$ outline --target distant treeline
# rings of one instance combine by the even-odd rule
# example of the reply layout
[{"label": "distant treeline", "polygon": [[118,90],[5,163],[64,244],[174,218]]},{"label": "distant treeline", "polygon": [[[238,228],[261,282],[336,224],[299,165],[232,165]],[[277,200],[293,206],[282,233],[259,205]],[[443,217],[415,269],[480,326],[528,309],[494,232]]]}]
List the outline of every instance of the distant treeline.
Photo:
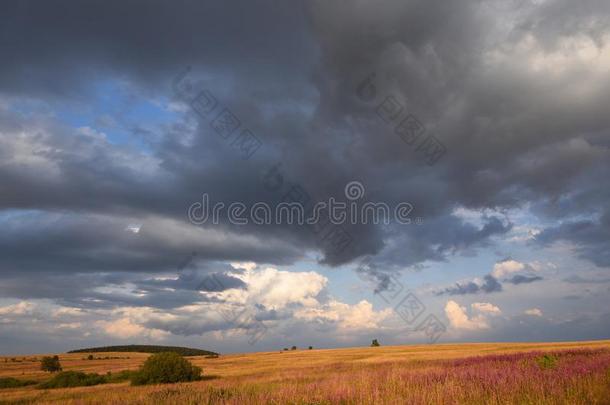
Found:
[{"label": "distant treeline", "polygon": [[134,352],[149,353],[170,352],[174,352],[184,356],[193,356],[212,355],[217,356],[218,354],[213,352],[199,349],[169,346],[147,345],[123,345],[121,346],[111,346],[103,347],[87,348],[69,351],[68,353],[89,353],[112,352]]}]

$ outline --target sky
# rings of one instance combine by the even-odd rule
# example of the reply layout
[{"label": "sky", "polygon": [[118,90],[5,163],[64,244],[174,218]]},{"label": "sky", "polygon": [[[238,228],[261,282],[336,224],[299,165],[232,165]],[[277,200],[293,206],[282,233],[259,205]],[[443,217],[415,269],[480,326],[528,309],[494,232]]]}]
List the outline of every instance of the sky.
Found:
[{"label": "sky", "polygon": [[[184,345],[223,353],[280,350],[285,347],[363,347],[376,338],[382,345],[463,342],[610,339],[610,3],[605,0],[404,0],[336,2],[322,1],[166,1],[82,2],[58,0],[53,2],[5,1],[0,9],[0,354],[60,352],[84,347],[126,344]],[[390,206],[389,221],[337,220],[327,209],[313,223],[257,222],[251,208],[257,204],[274,210],[286,202],[310,207],[332,200],[362,214],[365,204]],[[227,211],[232,203],[248,209],[242,218],[239,224]],[[203,216],[205,206],[225,207],[215,220]]]}]

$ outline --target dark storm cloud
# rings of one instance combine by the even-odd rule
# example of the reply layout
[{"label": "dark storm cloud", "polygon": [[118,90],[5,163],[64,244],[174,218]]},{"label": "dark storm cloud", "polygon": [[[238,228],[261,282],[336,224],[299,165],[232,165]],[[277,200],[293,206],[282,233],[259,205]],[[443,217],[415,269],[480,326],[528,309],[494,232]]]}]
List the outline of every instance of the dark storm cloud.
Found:
[{"label": "dark storm cloud", "polygon": [[484,282],[481,284],[473,282],[461,283],[456,283],[455,286],[446,288],[442,291],[437,292],[436,295],[462,295],[484,293],[489,293],[502,291],[502,286],[500,282],[498,282],[496,278],[491,275],[485,275],[484,278]]},{"label": "dark storm cloud", "polygon": [[509,279],[505,280],[505,281],[515,285],[531,283],[537,281],[543,280],[543,278],[539,276],[532,276],[522,275],[518,274]]},{"label": "dark storm cloud", "polygon": [[[243,281],[228,274],[215,272],[207,272],[203,274],[199,271],[181,273],[177,279],[152,279],[139,282],[137,287],[144,291],[156,291],[168,289],[177,290],[210,291],[216,292],[234,288],[243,288],[247,286]],[[235,272],[235,269],[231,268],[226,270]],[[216,268],[219,266],[213,266]]]},{"label": "dark storm cloud", "polygon": [[5,275],[31,271],[36,272],[98,272],[121,271],[150,272],[177,271],[178,267],[191,252],[197,252],[196,261],[255,260],[262,263],[287,261],[299,254],[296,248],[279,240],[269,243],[271,239],[266,242],[234,233],[228,233],[216,228],[193,227],[190,223],[150,217],[140,223],[141,227],[137,233],[126,229],[133,218],[86,215],[31,213],[17,215],[4,221],[6,231],[0,236],[1,266]]},{"label": "dark storm cloud", "polygon": [[198,266],[194,269],[181,271],[176,278],[174,274],[164,277],[150,278],[145,275],[131,272],[94,273],[88,272],[68,275],[64,274],[43,272],[11,274],[3,274],[3,281],[0,285],[0,295],[4,298],[27,299],[51,299],[59,304],[72,307],[105,309],[120,306],[141,306],[170,309],[201,302],[214,302],[218,300],[202,295],[200,291],[216,292],[234,288],[244,288],[245,284],[233,275],[239,271],[227,265],[218,263]]},{"label": "dark storm cloud", "polygon": [[447,294],[452,295],[458,295],[473,294],[478,293],[481,289],[479,285],[473,282],[468,282],[466,283],[456,283],[455,287],[450,287],[441,292],[438,292],[437,295]]},{"label": "dark storm cloud", "polygon": [[[147,153],[76,133],[52,118],[19,113],[0,104],[1,208],[36,210],[35,220],[8,224],[0,239],[1,265],[4,272],[171,271],[189,252],[197,251],[201,261],[242,260],[287,264],[303,257],[305,250],[321,250],[323,264],[338,265],[371,254],[379,267],[390,271],[482,248],[512,229],[510,221],[494,216],[484,217],[479,227],[451,215],[457,207],[499,210],[533,205],[541,215],[557,218],[556,202],[580,206],[579,216],[598,214],[609,200],[592,196],[608,170],[609,78],[577,65],[577,74],[536,73],[528,57],[562,49],[558,34],[591,36],[599,42],[609,20],[608,6],[600,1],[585,1],[581,7],[562,0],[536,8],[528,3],[518,14],[503,16],[479,1],[418,1],[361,2],[356,6],[320,1],[297,6],[274,2],[101,2],[5,2],[0,8],[1,95],[69,105],[93,97],[95,84],[105,80],[126,80],[137,97],[159,95],[171,98],[170,81],[186,64],[194,67],[193,80],[211,91],[263,140],[263,147],[249,160],[241,160],[210,127],[208,121],[186,113],[147,139]],[[293,184],[305,188],[316,201],[343,197],[344,184],[356,179],[364,183],[368,200],[412,203],[423,225],[391,226],[358,225],[346,227],[354,242],[336,257],[307,228],[286,226],[197,228],[185,222],[186,208],[206,192],[219,201],[279,203]],[[448,155],[432,167],[425,164],[375,113],[376,106],[392,94],[448,147]],[[577,244],[581,256],[600,264],[607,264],[608,218],[575,223],[542,231],[540,241],[570,240]],[[355,89],[369,73],[376,72],[376,101],[359,100]],[[457,285],[453,293],[500,291],[500,282],[487,275],[483,285]],[[265,189],[264,175],[279,162],[284,183],[280,191]],[[143,224],[137,236],[123,229],[131,222]],[[529,37],[538,38],[538,46],[523,47]],[[58,210],[67,216],[48,222]]]},{"label": "dark storm cloud", "polygon": [[588,278],[582,277],[578,275],[573,275],[562,280],[565,282],[573,284],[587,284],[606,283],[610,283],[610,278]]},{"label": "dark storm cloud", "polygon": [[195,63],[217,72],[272,76],[300,70],[313,50],[313,45],[305,35],[303,14],[300,4],[288,4],[269,1],[240,1],[222,4],[218,2],[182,0],[171,4],[161,0],[112,2],[94,0],[83,3],[64,0],[55,2],[15,1],[4,2],[0,8],[0,48],[4,62],[0,70],[0,81],[2,88],[13,93],[25,95],[47,93],[60,97],[77,93],[95,77],[127,74],[134,80],[153,83],[157,89],[166,87],[168,77],[187,63]]},{"label": "dark storm cloud", "polygon": [[[604,110],[609,101],[610,83],[606,75],[597,75],[593,65],[581,67],[570,58],[571,53],[564,51],[567,60],[558,63],[574,64],[575,73],[551,76],[536,72],[528,59],[563,50],[561,42],[565,35],[591,37],[597,46],[605,45],[600,39],[610,20],[607,4],[592,0],[576,13],[573,2],[557,1],[537,7],[525,1],[519,13],[502,15],[482,2],[457,1],[397,2],[363,3],[348,12],[338,3],[318,2],[313,11],[314,29],[322,46],[325,72],[319,86],[325,96],[320,106],[320,116],[334,123],[343,118],[354,117],[354,134],[365,128],[362,123],[368,109],[373,120],[375,104],[365,105],[357,99],[355,88],[371,72],[375,72],[377,101],[393,94],[447,145],[449,152],[444,161],[425,174],[408,163],[398,140],[382,128],[371,132],[375,137],[359,136],[358,141],[369,146],[364,161],[375,161],[378,172],[384,173],[383,166],[393,166],[396,172],[405,174],[401,180],[404,190],[424,190],[415,207],[424,207],[424,214],[436,215],[457,203],[473,208],[521,207],[528,201],[551,207],[558,200],[571,193],[590,194],[599,184],[588,174],[607,170],[609,161],[606,143],[610,122]],[[591,79],[599,90],[589,93],[583,103],[576,103],[566,87],[585,88]],[[582,249],[583,257],[598,262],[599,248],[588,246]],[[539,39],[539,47],[520,54],[523,44],[531,37]],[[588,212],[594,212],[607,203],[607,199],[589,203]],[[387,133],[385,148],[378,135]],[[504,32],[500,19],[513,29]],[[501,63],[493,63],[494,57],[500,57]],[[421,188],[422,176],[428,184]],[[443,230],[427,228],[440,234]]]},{"label": "dark storm cloud", "polygon": [[579,256],[590,260],[599,267],[606,267],[610,266],[610,214],[606,211],[599,219],[595,220],[570,221],[557,226],[545,229],[541,234],[536,237],[536,241],[543,245],[547,245],[553,242],[562,240],[570,242],[575,245],[575,249]]}]

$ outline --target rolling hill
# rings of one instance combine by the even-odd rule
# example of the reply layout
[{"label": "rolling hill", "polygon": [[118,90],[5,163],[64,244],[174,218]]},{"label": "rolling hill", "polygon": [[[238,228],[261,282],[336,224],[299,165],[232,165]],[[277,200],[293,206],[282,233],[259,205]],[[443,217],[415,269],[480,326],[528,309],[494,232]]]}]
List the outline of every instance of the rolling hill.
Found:
[{"label": "rolling hill", "polygon": [[136,352],[147,353],[170,352],[174,352],[184,356],[195,356],[214,355],[218,355],[218,353],[200,349],[182,347],[170,346],[148,345],[120,345],[118,346],[109,346],[103,347],[87,348],[69,351],[68,353],[90,353],[113,352]]}]

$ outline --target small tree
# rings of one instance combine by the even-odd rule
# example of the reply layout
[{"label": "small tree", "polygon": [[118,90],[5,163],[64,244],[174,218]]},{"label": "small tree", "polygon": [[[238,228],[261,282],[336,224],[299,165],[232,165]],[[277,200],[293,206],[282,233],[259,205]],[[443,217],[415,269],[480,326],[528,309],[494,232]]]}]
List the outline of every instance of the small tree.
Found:
[{"label": "small tree", "polygon": [[59,357],[57,355],[53,356],[46,356],[42,358],[41,363],[41,370],[53,373],[53,372],[62,371],[62,369],[61,365],[59,361]]},{"label": "small tree", "polygon": [[380,345],[377,339],[373,339],[371,345],[371,347],[379,347]]},{"label": "small tree", "polygon": [[291,349],[292,350],[297,350],[297,347],[296,346],[292,346]]},{"label": "small tree", "polygon": [[308,349],[311,350],[313,349],[313,346],[309,346]]}]

